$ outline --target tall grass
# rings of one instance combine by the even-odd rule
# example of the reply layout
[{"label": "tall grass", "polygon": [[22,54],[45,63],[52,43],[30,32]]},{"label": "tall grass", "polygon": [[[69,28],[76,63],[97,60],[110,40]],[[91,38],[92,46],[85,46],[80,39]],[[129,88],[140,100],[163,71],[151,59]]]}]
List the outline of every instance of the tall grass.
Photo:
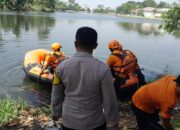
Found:
[{"label": "tall grass", "polygon": [[178,120],[176,120],[172,122],[173,126],[175,127],[175,130],[180,130],[180,119]]},{"label": "tall grass", "polygon": [[23,109],[28,106],[26,102],[19,98],[18,100],[14,100],[10,98],[6,98],[8,99],[0,99],[0,125],[5,125],[11,121],[15,119],[19,116],[19,111]]}]

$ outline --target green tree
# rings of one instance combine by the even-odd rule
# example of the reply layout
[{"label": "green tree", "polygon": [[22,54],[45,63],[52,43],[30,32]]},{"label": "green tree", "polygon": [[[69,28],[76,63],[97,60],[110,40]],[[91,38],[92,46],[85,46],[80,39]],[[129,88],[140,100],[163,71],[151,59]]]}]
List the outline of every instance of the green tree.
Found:
[{"label": "green tree", "polygon": [[4,10],[21,11],[27,11],[31,10],[40,11],[53,11],[57,9],[60,10],[64,11],[65,10],[83,11],[86,10],[82,8],[79,4],[74,1],[76,0],[68,0],[68,3],[62,2],[64,1],[56,0],[0,0],[0,9]]},{"label": "green tree", "polygon": [[31,10],[31,6],[33,5],[34,1],[35,0],[25,0],[24,6],[23,9],[24,10],[26,11]]},{"label": "green tree", "polygon": [[116,11],[110,8],[111,7],[106,7],[103,5],[98,5],[97,8],[94,9],[93,12],[98,13],[111,13]]},{"label": "green tree", "polygon": [[125,3],[120,6],[119,5],[116,9],[116,12],[122,14],[130,14],[132,10],[139,8],[140,4],[137,4],[137,3],[133,1],[128,1],[130,2]]},{"label": "green tree", "polygon": [[72,10],[77,11],[81,11],[81,6],[77,3],[76,3],[72,6]]},{"label": "green tree", "polygon": [[170,5],[173,7],[177,7],[178,5],[175,1]]},{"label": "green tree", "polygon": [[144,6],[142,2],[136,2],[137,8],[144,8]]},{"label": "green tree", "polygon": [[176,6],[178,7],[175,7],[167,12],[166,14],[165,12],[163,16],[162,16],[164,19],[164,24],[160,26],[165,29],[169,32],[175,33],[174,32],[178,33],[176,32],[178,31],[179,33],[180,29],[180,14],[179,16],[180,12],[180,7]]},{"label": "green tree", "polygon": [[56,1],[54,0],[49,0],[48,3],[48,7],[52,10],[56,9],[55,8]]},{"label": "green tree", "polygon": [[91,12],[91,9],[87,6],[84,8],[86,12]]},{"label": "green tree", "polygon": [[158,5],[157,7],[160,8],[169,8],[170,6],[168,3],[161,1]]},{"label": "green tree", "polygon": [[115,11],[115,10],[109,7],[106,7],[105,10],[105,12],[110,13],[114,13]]},{"label": "green tree", "polygon": [[0,9],[7,9],[7,0],[0,0]]},{"label": "green tree", "polygon": [[75,4],[75,0],[68,0],[69,4]]},{"label": "green tree", "polygon": [[33,6],[35,6],[35,9],[33,10],[46,11],[54,11],[57,3],[60,1],[56,0],[33,0]]},{"label": "green tree", "polygon": [[144,7],[157,7],[157,3],[153,0],[144,0],[143,3]]},{"label": "green tree", "polygon": [[29,5],[29,1],[27,0],[9,0],[8,7],[9,10],[13,10],[20,11],[24,10],[25,4],[27,9],[27,5]]},{"label": "green tree", "polygon": [[67,6],[66,3],[65,3],[61,1],[60,1],[56,3],[56,7],[54,7],[58,10],[64,11],[67,10]]},{"label": "green tree", "polygon": [[104,9],[105,8],[104,5],[101,4],[96,7],[99,9]]},{"label": "green tree", "polygon": [[69,2],[67,5],[65,10],[69,10],[78,11],[83,11],[86,10],[82,8],[79,4],[74,1],[76,0],[68,0]]},{"label": "green tree", "polygon": [[33,5],[34,0],[0,0],[0,8],[6,10],[12,10],[19,11],[26,10],[30,10],[32,3]]}]

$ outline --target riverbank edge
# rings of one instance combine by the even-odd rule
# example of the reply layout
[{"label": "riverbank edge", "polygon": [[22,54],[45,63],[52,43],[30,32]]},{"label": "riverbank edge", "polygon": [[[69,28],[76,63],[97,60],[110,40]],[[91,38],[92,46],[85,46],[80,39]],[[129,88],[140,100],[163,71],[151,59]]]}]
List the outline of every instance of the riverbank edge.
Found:
[{"label": "riverbank edge", "polygon": [[28,104],[26,101],[20,98],[16,100],[8,97],[7,99],[0,99],[0,129],[2,130],[11,129],[15,130],[18,129],[23,128],[23,130],[27,128],[30,129],[41,129],[47,127],[52,120],[51,115],[51,110],[49,106],[43,105],[36,106]]},{"label": "riverbank edge", "polygon": [[44,8],[44,11],[41,11],[40,7],[38,10],[36,7],[33,7],[33,10],[29,11],[12,11],[0,10],[0,11],[7,12],[7,13],[10,12],[16,12],[20,13],[24,12],[28,13],[29,12],[42,13],[40,12],[51,13],[57,13],[55,12],[64,13],[73,13],[71,14],[76,13],[88,14],[91,15],[91,14],[98,15],[113,16],[119,17],[130,18],[132,18],[150,20],[158,20],[162,21],[164,19],[162,18],[153,18],[140,16],[132,15],[126,15],[115,13],[98,13],[90,12],[92,13],[79,11],[74,11],[66,10],[68,11],[55,10],[51,10],[47,8]]},{"label": "riverbank edge", "polygon": [[[21,130],[30,129],[42,129],[51,128],[53,123],[51,113],[51,108],[45,105],[37,106],[33,106],[26,103],[27,102],[21,99],[15,100],[9,98],[7,99],[0,99],[0,104],[1,104],[5,105],[6,109],[11,109],[13,105],[14,106],[18,106],[13,109],[12,110],[14,115],[11,116],[14,118],[11,118],[7,121],[3,123],[2,122],[2,117],[1,119],[2,113],[0,113],[0,129],[4,130],[7,129],[12,129],[16,130],[23,129]],[[175,128],[175,130],[180,130],[180,118],[176,118],[178,119],[174,119],[172,123]],[[123,119],[123,118],[126,114],[122,115],[121,114],[122,120],[126,120],[126,118]],[[124,113],[126,111],[121,110],[120,113]],[[124,103],[120,103],[121,105],[122,107]],[[0,108],[1,110],[0,112],[4,111],[2,110],[4,109]],[[128,106],[128,103],[125,103],[126,106]],[[133,117],[133,121],[136,122],[134,118]],[[3,106],[1,105],[0,105],[1,108]],[[8,113],[7,115],[4,116],[8,116]],[[6,119],[6,117],[3,118]],[[2,104],[5,103],[7,104]],[[12,114],[11,112],[10,114]],[[134,123],[133,125],[135,125]],[[6,107],[7,106],[9,107]],[[121,124],[121,121],[120,122]]]},{"label": "riverbank edge", "polygon": [[120,17],[133,18],[144,19],[157,20],[163,20],[163,18],[153,18],[140,16],[132,15],[125,15],[119,14],[115,14],[115,16]]}]

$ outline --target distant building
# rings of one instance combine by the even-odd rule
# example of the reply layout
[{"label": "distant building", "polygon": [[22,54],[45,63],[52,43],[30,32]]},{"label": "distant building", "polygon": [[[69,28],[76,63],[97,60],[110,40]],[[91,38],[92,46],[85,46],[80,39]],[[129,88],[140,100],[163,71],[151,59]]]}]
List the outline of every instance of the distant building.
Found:
[{"label": "distant building", "polygon": [[155,12],[155,8],[149,7],[145,7],[147,8],[143,8],[142,10],[144,17],[146,17],[150,18],[154,17]]},{"label": "distant building", "polygon": [[162,8],[158,9],[160,8],[147,7],[146,8],[138,9],[132,11],[132,13],[136,15],[140,14],[140,11],[142,13],[144,17],[151,18],[157,18],[161,17],[163,13],[168,11],[170,9],[168,8]]}]

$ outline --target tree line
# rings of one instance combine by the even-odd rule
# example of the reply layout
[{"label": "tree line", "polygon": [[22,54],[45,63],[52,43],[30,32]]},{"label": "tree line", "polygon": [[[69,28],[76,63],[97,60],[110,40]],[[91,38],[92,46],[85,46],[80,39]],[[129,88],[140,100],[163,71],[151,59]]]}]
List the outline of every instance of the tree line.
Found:
[{"label": "tree line", "polygon": [[168,11],[167,13],[163,15],[163,17],[165,20],[164,28],[171,32],[174,30],[180,30],[180,5],[174,2],[170,5],[171,4],[162,1],[158,3],[155,2],[155,0],[145,0],[142,2],[129,1],[119,6],[118,5],[116,9],[109,8],[111,7],[106,7],[103,5],[99,5],[94,9],[92,10],[88,7],[82,7],[75,1],[77,0],[68,0],[68,2],[64,2],[59,0],[0,0],[0,10],[19,11],[54,11],[58,10],[63,11],[69,10],[76,11],[82,11],[98,13],[111,13],[126,14],[130,14],[132,10],[133,10],[146,7],[163,8],[169,8],[173,7],[172,10]]},{"label": "tree line", "polygon": [[126,14],[131,14],[132,10],[140,9],[143,8],[147,7],[162,8],[167,8],[176,7],[178,4],[175,2],[174,2],[171,4],[170,4],[166,2],[161,1],[158,3],[154,0],[145,0],[142,2],[138,2],[130,0],[130,1],[127,2],[122,4],[122,5],[116,7],[116,9],[113,9],[109,7],[105,7],[105,6],[101,4],[99,5],[94,9],[93,8],[93,12],[98,13],[111,13]]},{"label": "tree line", "polygon": [[[145,0],[142,2],[129,1],[119,6],[118,5],[116,9],[109,8],[111,7],[106,7],[103,5],[102,4],[97,6],[96,8],[92,10],[88,7],[82,7],[74,0],[68,0],[68,2],[64,2],[59,0],[0,0],[0,8],[1,10],[20,11],[52,11],[59,10],[64,11],[68,10],[77,11],[84,11],[98,13],[114,13],[125,14],[129,14],[132,10],[140,8],[149,7],[164,8],[168,8],[172,6],[168,3],[162,1],[159,3],[157,3],[153,0]],[[172,3],[175,4],[177,3]]]},{"label": "tree line", "polygon": [[86,7],[87,8],[82,8],[79,4],[74,1],[76,0],[68,0],[68,2],[64,2],[59,0],[0,0],[0,10],[18,11],[52,11],[59,10],[63,11],[67,10],[80,11],[89,11],[90,9]]},{"label": "tree line", "polygon": [[162,8],[172,8],[170,7],[175,6],[178,4],[175,2],[172,4],[171,5],[168,3],[161,1],[158,3],[157,4],[155,0],[145,0],[142,2],[129,1],[121,5],[116,8],[116,13],[125,14],[130,14],[132,10],[143,8],[147,7]]}]

